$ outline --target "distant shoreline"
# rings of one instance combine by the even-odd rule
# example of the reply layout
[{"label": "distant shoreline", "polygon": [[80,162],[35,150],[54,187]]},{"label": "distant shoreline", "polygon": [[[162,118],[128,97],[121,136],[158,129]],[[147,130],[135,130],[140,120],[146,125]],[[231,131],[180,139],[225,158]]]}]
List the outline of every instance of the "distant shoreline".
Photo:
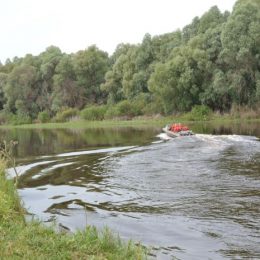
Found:
[{"label": "distant shoreline", "polygon": [[120,119],[95,121],[82,120],[80,119],[66,122],[58,123],[54,122],[46,123],[38,123],[15,125],[1,125],[0,129],[10,129],[14,128],[25,129],[76,129],[99,128],[129,127],[149,127],[147,126],[161,127],[167,124],[175,122],[185,123],[186,124],[191,125],[195,123],[205,123],[217,125],[225,123],[226,124],[234,124],[242,122],[260,122],[260,118],[234,118],[230,115],[223,116],[213,116],[212,119],[206,120],[187,120],[184,116],[176,117],[172,116],[164,117],[138,117],[127,120]]}]

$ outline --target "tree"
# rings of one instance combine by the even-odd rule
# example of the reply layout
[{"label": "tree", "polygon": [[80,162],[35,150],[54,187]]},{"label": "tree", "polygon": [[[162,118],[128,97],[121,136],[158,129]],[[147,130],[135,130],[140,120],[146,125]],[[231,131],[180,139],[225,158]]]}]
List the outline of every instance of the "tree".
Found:
[{"label": "tree", "polygon": [[90,103],[97,103],[102,101],[104,97],[103,96],[100,89],[100,85],[104,82],[105,74],[107,72],[109,65],[109,61],[108,54],[100,50],[95,46],[90,46],[86,51],[80,51],[75,55],[73,60],[75,73],[77,79],[77,83],[79,87],[83,88],[84,94],[85,104]]},{"label": "tree", "polygon": [[8,76],[8,74],[0,72],[0,109],[1,111],[4,107],[5,102],[6,102],[4,94],[4,90],[7,82]]},{"label": "tree", "polygon": [[34,66],[22,65],[15,67],[8,77],[7,82],[4,88],[5,95],[7,102],[5,106],[9,111],[23,115],[29,116],[34,119],[38,113],[38,109],[36,101],[38,92],[34,87],[37,80],[37,72]]},{"label": "tree", "polygon": [[197,39],[192,40],[188,46],[177,48],[173,53],[173,58],[166,63],[157,65],[148,83],[149,90],[156,95],[160,97],[164,105],[164,112],[167,114],[178,111],[186,111],[191,109],[193,105],[200,104],[200,94],[203,89],[203,81],[208,77],[207,75],[210,64],[207,53],[203,50],[195,47],[201,42]]},{"label": "tree", "polygon": [[45,110],[49,111],[52,106],[52,101],[53,83],[53,79],[55,72],[56,67],[59,63],[63,55],[62,56],[61,50],[57,47],[53,46],[49,46],[44,52],[39,55],[40,61],[40,67],[39,71],[40,77],[40,86],[38,95],[37,99],[37,103],[40,107],[40,111],[44,111]]},{"label": "tree", "polygon": [[111,70],[108,71],[105,75],[105,80],[103,84],[101,84],[101,90],[108,94],[108,103],[114,104],[124,99],[124,97],[122,83],[124,72],[124,65],[127,61],[127,57],[126,54],[121,54],[116,61]]},{"label": "tree", "polygon": [[211,82],[204,92],[200,94],[200,97],[201,103],[206,105],[216,110],[223,111],[228,111],[230,108],[232,104],[232,89],[230,88],[228,80],[226,75],[222,70],[216,69],[213,74],[213,76]]},{"label": "tree", "polygon": [[55,74],[53,77],[53,81],[52,104],[51,110],[55,112],[59,111],[63,107],[73,107],[82,108],[84,100],[83,99],[83,89],[77,85],[76,75],[74,69],[72,57],[69,55],[64,55],[59,62],[55,69]]},{"label": "tree", "polygon": [[154,58],[153,63],[161,62],[165,62],[169,59],[170,55],[175,48],[181,46],[182,42],[182,31],[178,30],[174,32],[156,36],[155,35],[152,39],[153,52]]},{"label": "tree", "polygon": [[260,70],[259,62],[260,48],[260,2],[257,0],[247,0],[243,1],[238,1],[235,5],[234,9],[223,29],[221,36],[221,38],[223,49],[219,56],[219,62],[228,76],[229,85],[231,86],[233,95],[232,97],[233,101],[240,105],[250,104],[254,100],[257,91],[256,72]]}]

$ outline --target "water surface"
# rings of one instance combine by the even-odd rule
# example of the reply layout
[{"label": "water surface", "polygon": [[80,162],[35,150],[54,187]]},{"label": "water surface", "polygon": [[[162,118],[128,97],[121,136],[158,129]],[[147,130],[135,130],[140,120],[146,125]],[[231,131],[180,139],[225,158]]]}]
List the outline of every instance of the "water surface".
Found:
[{"label": "water surface", "polygon": [[[198,134],[193,136],[171,139],[160,133],[160,128],[127,128],[72,130],[22,130],[2,131],[1,136],[7,140],[14,139],[19,142],[15,152],[18,162],[17,169],[20,175],[19,192],[29,213],[46,222],[56,221],[58,226],[72,231],[83,229],[87,225],[95,225],[100,228],[107,225],[125,239],[131,238],[153,248],[152,254],[158,259],[171,259],[175,257],[179,259],[260,259],[260,149],[259,134],[260,123],[248,125],[221,126],[216,128],[206,124],[191,126]],[[11,169],[8,174],[13,174]]]}]

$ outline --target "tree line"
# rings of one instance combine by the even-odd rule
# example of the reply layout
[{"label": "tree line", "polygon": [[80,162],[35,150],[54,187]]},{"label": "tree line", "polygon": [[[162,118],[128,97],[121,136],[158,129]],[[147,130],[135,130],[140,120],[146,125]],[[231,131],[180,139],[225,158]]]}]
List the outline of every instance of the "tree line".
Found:
[{"label": "tree line", "polygon": [[52,117],[64,108],[72,108],[81,109],[95,105],[118,106],[125,107],[126,113],[131,110],[135,114],[152,114],[157,113],[168,114],[189,111],[196,105],[205,105],[213,110],[224,111],[229,111],[233,105],[253,107],[260,103],[260,0],[237,0],[231,13],[227,12],[222,13],[215,5],[200,17],[195,17],[190,24],[180,30],[157,36],[146,34],[141,44],[119,44],[111,56],[93,45],[86,49],[72,54],[62,53],[58,47],[51,46],[37,56],[29,54],[22,58],[8,59],[4,64],[0,64],[0,103],[1,115],[12,115],[33,120],[44,111]]}]

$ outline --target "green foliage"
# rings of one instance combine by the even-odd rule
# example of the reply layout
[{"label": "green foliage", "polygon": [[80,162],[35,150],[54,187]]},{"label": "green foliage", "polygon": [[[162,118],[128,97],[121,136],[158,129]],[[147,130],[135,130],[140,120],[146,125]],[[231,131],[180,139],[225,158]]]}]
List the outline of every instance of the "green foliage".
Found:
[{"label": "green foliage", "polygon": [[[15,221],[18,220],[24,223],[23,215],[19,215],[19,217],[16,216],[19,214],[23,214],[24,210],[22,209],[16,188],[16,184],[14,184],[13,180],[7,180],[5,175],[6,167],[15,167],[15,160],[12,155],[13,149],[17,142],[12,141],[9,143],[5,142],[1,143],[0,152],[0,227],[5,222],[11,219]],[[14,168],[15,173],[17,174],[16,169]],[[18,176],[15,177],[18,178]]]},{"label": "green foliage", "polygon": [[124,100],[120,102],[113,106],[109,106],[107,112],[105,113],[105,117],[106,119],[117,118],[123,117],[130,118],[134,116],[139,114],[139,112],[131,102],[127,100]]},{"label": "green foliage", "polygon": [[72,57],[68,55],[64,55],[60,60],[55,69],[55,74],[53,77],[53,91],[51,95],[52,101],[51,111],[56,112],[62,109],[62,107],[74,107],[81,108],[84,103],[84,89],[77,84],[77,80],[76,73],[74,67],[74,63]]},{"label": "green foliage", "polygon": [[73,58],[75,74],[77,78],[77,83],[83,90],[84,95],[85,99],[85,103],[95,103],[102,100],[102,94],[100,89],[100,85],[104,82],[104,78],[109,66],[109,62],[108,55],[106,52],[100,50],[95,46],[90,46],[87,50],[83,51],[79,51]]},{"label": "green foliage", "polygon": [[7,112],[3,110],[1,111],[0,112],[0,125],[8,124],[11,120],[12,116],[12,115],[11,113],[7,113]]},{"label": "green foliage", "polygon": [[3,110],[1,111],[0,112],[0,125],[3,124],[19,125],[26,124],[31,124],[32,122],[32,118],[27,114],[20,113],[18,114],[11,113],[6,111],[7,110]]},{"label": "green foliage", "polygon": [[[58,47],[50,46],[37,57],[29,54],[22,58],[8,59],[4,65],[0,65],[0,108],[21,117],[27,116],[34,120],[40,111],[49,111],[51,115],[57,114],[57,120],[65,121],[60,112],[65,107],[80,109],[91,105],[108,104],[109,108],[106,114],[107,118],[157,113],[162,113],[166,115],[190,111],[193,106],[205,104],[215,111],[226,112],[230,110],[233,105],[253,107],[260,101],[260,62],[260,5],[259,0],[238,0],[231,13],[227,12],[222,13],[216,5],[211,8],[200,17],[195,17],[192,22],[180,30],[158,36],[144,35],[143,40],[140,44],[119,44],[113,54],[109,57],[107,53],[93,46],[73,54],[63,54]],[[98,117],[99,112],[86,110],[86,118]],[[149,97],[149,100],[142,100],[143,96]],[[123,116],[124,106],[128,108]],[[126,100],[131,103],[122,105]]]},{"label": "green foliage", "polygon": [[10,116],[9,123],[13,124],[14,125],[30,124],[32,123],[32,120],[30,116],[25,114],[20,114],[16,115],[14,114]]},{"label": "green foliage", "polygon": [[8,74],[0,72],[0,109],[3,109],[4,105],[6,101],[5,96],[4,98],[5,91],[4,93],[4,88],[7,82],[8,76]]},{"label": "green foliage", "polygon": [[10,111],[15,112],[22,114],[27,114],[30,116],[34,116],[34,107],[37,96],[37,91],[33,87],[37,79],[37,74],[36,69],[32,66],[22,65],[18,65],[18,67],[15,67],[8,77],[6,85],[4,86],[5,96],[7,100],[6,106]]},{"label": "green foliage", "polygon": [[151,99],[149,103],[148,103],[143,107],[142,111],[144,115],[154,115],[163,114],[164,112],[164,106],[162,100],[158,98],[154,98],[152,99]]},{"label": "green foliage", "polygon": [[74,108],[64,108],[64,109],[58,112],[57,113],[55,117],[53,119],[54,122],[63,122],[70,121],[72,118],[77,116],[78,114],[78,110]]},{"label": "green foliage", "polygon": [[150,104],[151,100],[151,95],[147,93],[141,93],[133,99],[131,101],[131,105],[133,113],[133,115],[137,116],[139,115],[143,115],[145,113],[147,105]]},{"label": "green foliage", "polygon": [[127,115],[128,116],[134,115],[134,111],[133,106],[129,101],[125,100],[120,102],[116,105],[116,106],[118,113],[119,116]]},{"label": "green foliage", "polygon": [[260,67],[259,61],[260,49],[260,2],[256,0],[247,1],[238,1],[235,5],[232,13],[224,26],[221,34],[222,50],[219,56],[219,63],[221,64],[227,78],[227,82],[229,86],[229,92],[233,103],[240,105],[251,105],[256,98],[257,88],[257,73]]},{"label": "green foliage", "polygon": [[97,121],[102,120],[105,118],[105,114],[107,109],[107,106],[103,105],[104,106],[91,106],[84,109],[80,112],[80,115],[82,119],[87,120],[92,120],[90,121],[99,120]]},{"label": "green foliage", "polygon": [[41,111],[43,112],[39,112],[38,116],[38,120],[42,123],[46,123],[50,121],[50,115],[48,111]]},{"label": "green foliage", "polygon": [[186,115],[186,118],[193,121],[205,121],[210,119],[212,114],[212,111],[208,106],[204,105],[197,105],[192,108],[191,112]]}]

